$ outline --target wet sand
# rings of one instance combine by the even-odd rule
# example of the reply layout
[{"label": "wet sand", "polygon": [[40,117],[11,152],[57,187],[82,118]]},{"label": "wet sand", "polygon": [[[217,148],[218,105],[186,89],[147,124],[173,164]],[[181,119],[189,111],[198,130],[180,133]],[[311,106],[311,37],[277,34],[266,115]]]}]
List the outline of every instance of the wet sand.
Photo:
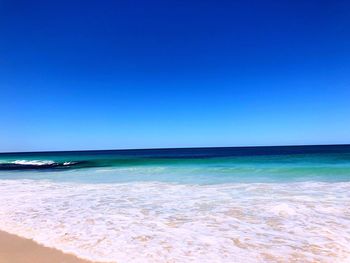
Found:
[{"label": "wet sand", "polygon": [[42,246],[31,240],[19,237],[20,236],[13,235],[6,232],[0,231],[0,263],[65,263],[91,263],[90,261],[84,260],[77,257],[73,255],[67,254],[55,249],[49,248]]}]

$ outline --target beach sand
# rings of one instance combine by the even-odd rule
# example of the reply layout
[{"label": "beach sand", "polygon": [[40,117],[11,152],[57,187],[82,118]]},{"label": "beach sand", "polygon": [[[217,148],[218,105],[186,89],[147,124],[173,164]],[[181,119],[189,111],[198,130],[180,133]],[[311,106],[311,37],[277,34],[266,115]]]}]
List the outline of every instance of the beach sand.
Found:
[{"label": "beach sand", "polygon": [[20,236],[13,235],[6,232],[0,231],[0,263],[92,263],[86,260],[80,259],[73,255],[67,254],[55,249],[49,248],[42,246],[31,240],[19,237]]}]

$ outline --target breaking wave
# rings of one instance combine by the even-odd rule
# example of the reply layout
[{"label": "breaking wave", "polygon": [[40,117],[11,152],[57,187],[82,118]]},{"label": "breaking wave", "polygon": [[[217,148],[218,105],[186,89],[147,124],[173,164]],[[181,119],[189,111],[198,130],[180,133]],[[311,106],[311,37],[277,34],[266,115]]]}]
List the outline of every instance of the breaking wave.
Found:
[{"label": "breaking wave", "polygon": [[4,162],[0,163],[0,170],[19,170],[40,169],[46,169],[63,168],[67,168],[81,164],[83,162],[56,162],[49,160],[14,160],[16,161]]}]

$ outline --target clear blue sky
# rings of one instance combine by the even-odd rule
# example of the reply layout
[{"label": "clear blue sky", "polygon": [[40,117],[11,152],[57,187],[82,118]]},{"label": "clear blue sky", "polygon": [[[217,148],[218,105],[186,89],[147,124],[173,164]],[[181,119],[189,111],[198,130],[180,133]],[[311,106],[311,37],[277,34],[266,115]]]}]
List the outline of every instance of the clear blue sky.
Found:
[{"label": "clear blue sky", "polygon": [[227,146],[350,143],[350,1],[268,1],[163,1],[30,1],[2,0],[0,4],[0,151],[95,149],[202,146]]}]

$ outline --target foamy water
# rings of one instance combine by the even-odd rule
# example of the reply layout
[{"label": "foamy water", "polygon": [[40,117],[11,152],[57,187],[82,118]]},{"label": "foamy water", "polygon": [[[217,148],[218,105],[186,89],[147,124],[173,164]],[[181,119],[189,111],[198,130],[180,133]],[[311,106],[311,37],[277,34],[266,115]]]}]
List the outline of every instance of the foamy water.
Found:
[{"label": "foamy water", "polygon": [[59,183],[41,180],[0,180],[0,229],[30,238],[44,245],[57,248],[91,260],[118,262],[284,262],[350,262],[350,182],[251,183],[238,183],[205,185],[147,182],[113,183],[109,184]]}]

